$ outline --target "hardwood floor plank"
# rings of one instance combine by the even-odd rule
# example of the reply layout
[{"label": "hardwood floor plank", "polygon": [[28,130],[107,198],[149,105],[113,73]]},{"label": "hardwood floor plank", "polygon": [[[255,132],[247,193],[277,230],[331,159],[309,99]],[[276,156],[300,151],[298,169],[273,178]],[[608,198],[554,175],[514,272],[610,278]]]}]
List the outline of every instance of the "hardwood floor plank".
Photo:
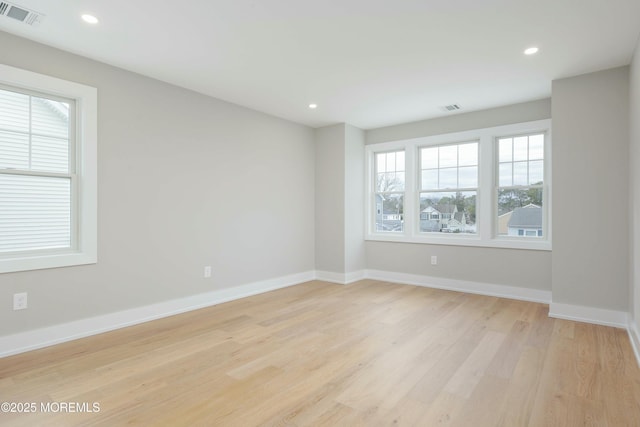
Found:
[{"label": "hardwood floor plank", "polygon": [[508,396],[508,388],[509,380],[491,375],[483,375],[466,402],[469,404],[454,419],[454,425],[461,427],[480,425],[481,426],[493,426],[497,425],[501,416],[501,410],[505,401]]},{"label": "hardwood floor plank", "polygon": [[475,387],[479,384],[487,368],[500,348],[505,338],[504,334],[492,331],[488,331],[469,356],[459,367],[453,376],[444,387],[445,391],[459,396],[468,399],[474,391]]},{"label": "hardwood floor plank", "polygon": [[533,347],[525,347],[522,352],[520,358],[511,378],[507,389],[507,397],[501,412],[501,416],[496,426],[507,427],[512,426],[527,425],[531,415],[540,381],[540,373],[544,364],[545,352],[539,348]]},{"label": "hardwood floor plank", "polygon": [[455,419],[463,412],[468,404],[466,400],[456,395],[454,395],[445,391],[441,391],[437,396],[432,405],[430,405],[428,410],[416,425],[425,426],[454,426]]},{"label": "hardwood floor plank", "polygon": [[487,374],[496,376],[507,379],[511,378],[515,369],[521,358],[524,347],[524,343],[529,332],[530,328],[530,324],[519,319],[512,323],[510,330],[506,334],[505,338],[500,348],[497,352],[490,365],[486,370]]}]

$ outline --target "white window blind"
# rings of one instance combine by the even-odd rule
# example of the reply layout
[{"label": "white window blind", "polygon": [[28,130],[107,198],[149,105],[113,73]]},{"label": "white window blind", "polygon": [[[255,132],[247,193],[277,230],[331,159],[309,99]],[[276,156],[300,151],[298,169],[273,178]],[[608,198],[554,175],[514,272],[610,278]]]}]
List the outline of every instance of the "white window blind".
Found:
[{"label": "white window blind", "polygon": [[73,162],[74,142],[72,128],[74,102],[38,94],[0,88],[0,255],[15,252],[48,250],[73,247],[73,200],[75,173]]}]

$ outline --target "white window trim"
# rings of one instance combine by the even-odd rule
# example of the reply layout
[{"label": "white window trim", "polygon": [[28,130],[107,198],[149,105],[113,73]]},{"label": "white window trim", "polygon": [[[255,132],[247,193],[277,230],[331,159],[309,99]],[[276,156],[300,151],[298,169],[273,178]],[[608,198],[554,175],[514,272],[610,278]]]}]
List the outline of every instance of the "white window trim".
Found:
[{"label": "white window trim", "polygon": [[[365,149],[366,160],[365,177],[367,196],[365,200],[365,240],[449,245],[538,250],[552,250],[551,198],[551,119],[541,120],[467,131],[403,140],[367,145]],[[477,235],[441,235],[447,233],[420,233],[419,228],[419,213],[416,205],[419,192],[419,151],[421,147],[464,142],[475,140],[479,142],[479,179],[476,200],[476,210],[478,214]],[[541,238],[530,238],[501,236],[497,236],[497,192],[497,138],[511,135],[536,133],[545,132],[543,204],[543,229],[546,235]],[[375,153],[394,150],[405,150],[405,177],[404,232],[374,232],[375,209],[373,173]]]},{"label": "white window trim", "polygon": [[23,254],[8,254],[0,257],[0,273],[13,272],[97,263],[97,89],[92,87],[0,64],[0,84],[75,100],[76,106],[76,159],[77,189],[75,203],[75,215],[77,215],[77,237],[73,248],[65,251],[55,250],[49,251],[27,252]]}]

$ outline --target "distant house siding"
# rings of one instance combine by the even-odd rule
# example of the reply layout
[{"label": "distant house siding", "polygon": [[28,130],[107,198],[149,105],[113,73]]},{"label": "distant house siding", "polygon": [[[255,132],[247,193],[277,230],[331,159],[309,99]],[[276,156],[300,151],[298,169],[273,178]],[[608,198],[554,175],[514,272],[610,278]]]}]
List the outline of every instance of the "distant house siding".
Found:
[{"label": "distant house siding", "polygon": [[[538,206],[531,204],[527,205],[527,206],[515,208],[510,214],[507,224],[508,230],[507,234],[510,236],[531,237],[541,237],[543,233],[542,228],[542,209]],[[506,213],[503,217],[507,217]]]},{"label": "distant house siding", "polygon": [[509,231],[509,229],[508,224],[511,218],[512,212],[508,212],[498,217],[498,234],[501,235],[507,235]]}]

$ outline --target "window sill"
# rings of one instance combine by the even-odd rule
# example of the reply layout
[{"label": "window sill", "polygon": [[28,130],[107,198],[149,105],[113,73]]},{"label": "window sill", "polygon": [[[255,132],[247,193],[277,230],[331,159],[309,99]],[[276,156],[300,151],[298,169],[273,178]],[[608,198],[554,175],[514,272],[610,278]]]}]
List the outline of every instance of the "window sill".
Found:
[{"label": "window sill", "polygon": [[93,264],[97,263],[97,258],[95,254],[79,252],[63,252],[65,253],[34,254],[9,257],[0,257],[0,273],[5,273],[45,269]]},{"label": "window sill", "polygon": [[457,236],[453,237],[427,236],[418,235],[414,236],[408,236],[404,234],[396,233],[391,233],[387,234],[370,234],[365,237],[365,241],[391,242],[417,244],[459,246],[497,248],[509,249],[528,250],[551,251],[552,247],[551,242],[547,240],[537,239],[532,238],[531,240],[503,238],[497,238],[488,240],[482,239],[478,236]]}]

